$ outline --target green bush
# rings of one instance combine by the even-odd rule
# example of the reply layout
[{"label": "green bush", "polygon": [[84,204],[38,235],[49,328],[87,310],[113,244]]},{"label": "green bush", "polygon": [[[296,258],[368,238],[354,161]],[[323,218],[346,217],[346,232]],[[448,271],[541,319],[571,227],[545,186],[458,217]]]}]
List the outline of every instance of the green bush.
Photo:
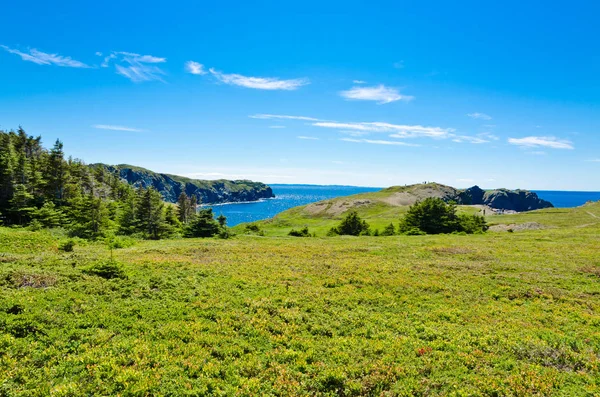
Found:
[{"label": "green bush", "polygon": [[300,230],[292,229],[288,234],[289,236],[300,237],[311,237],[308,227],[304,227],[304,228]]},{"label": "green bush", "polygon": [[236,235],[228,228],[229,227],[223,226],[220,230],[218,234],[218,237],[222,239],[228,239]]},{"label": "green bush", "polygon": [[392,236],[396,234],[396,230],[393,224],[394,223],[391,223],[385,227],[383,231],[380,235],[383,236]]},{"label": "green bush", "polygon": [[208,208],[199,211],[188,224],[184,232],[184,237],[212,237],[216,235],[220,232],[221,228],[218,222],[214,218],[212,209]]},{"label": "green bush", "polygon": [[362,220],[356,211],[353,211],[346,215],[346,216],[337,227],[332,228],[328,233],[327,236],[340,235],[352,235],[356,236],[363,235],[370,235],[369,225],[366,221]]},{"label": "green bush", "polygon": [[422,232],[428,234],[435,234],[459,232],[464,232],[469,234],[485,232],[488,228],[486,223],[485,218],[475,215],[456,215],[456,204],[452,202],[448,203],[439,198],[427,198],[412,205],[400,223],[399,230],[401,233],[414,235],[414,228]]},{"label": "green bush", "polygon": [[123,268],[119,263],[112,261],[101,261],[91,266],[84,271],[84,273],[101,277],[105,279],[127,278]]},{"label": "green bush", "polygon": [[76,243],[74,239],[69,239],[67,240],[66,240],[59,242],[58,249],[59,251],[68,252],[72,252]]}]

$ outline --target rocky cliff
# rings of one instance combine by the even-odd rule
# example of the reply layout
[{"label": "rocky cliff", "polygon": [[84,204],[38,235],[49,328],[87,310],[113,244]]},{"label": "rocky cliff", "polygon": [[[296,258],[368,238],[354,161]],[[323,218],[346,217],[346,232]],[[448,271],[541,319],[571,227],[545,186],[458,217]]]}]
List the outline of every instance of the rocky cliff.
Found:
[{"label": "rocky cliff", "polygon": [[139,167],[124,164],[113,166],[102,164],[93,164],[92,167],[102,166],[111,172],[118,173],[121,178],[135,187],[153,187],[160,192],[164,200],[172,203],[176,202],[181,192],[185,192],[188,196],[196,195],[199,203],[208,204],[214,204],[232,202],[246,202],[275,197],[272,189],[263,183],[246,180],[197,180],[174,175],[158,173]]},{"label": "rocky cliff", "polygon": [[545,200],[539,198],[536,193],[524,190],[518,190],[498,189],[485,191],[477,186],[462,190],[458,192],[458,198],[457,202],[460,204],[486,205],[492,208],[506,210],[510,210],[520,212],[553,207],[553,204]]},{"label": "rocky cliff", "polygon": [[459,204],[466,205],[486,205],[494,209],[509,210],[520,212],[553,207],[551,203],[539,198],[536,193],[524,190],[510,190],[506,189],[484,190],[476,186],[466,189],[458,189],[448,186],[436,183],[428,183],[405,186],[396,186],[385,189],[381,191],[385,196],[384,202],[394,205],[412,205],[418,200],[424,199],[428,197],[438,197],[448,202],[453,201]]}]

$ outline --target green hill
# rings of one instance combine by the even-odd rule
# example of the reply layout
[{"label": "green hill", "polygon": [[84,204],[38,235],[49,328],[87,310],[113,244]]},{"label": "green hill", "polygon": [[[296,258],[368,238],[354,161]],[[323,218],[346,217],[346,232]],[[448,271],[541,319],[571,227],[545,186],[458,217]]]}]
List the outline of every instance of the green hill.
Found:
[{"label": "green hill", "polygon": [[[373,229],[382,229],[391,223],[396,223],[409,207],[417,201],[429,197],[438,197],[448,202],[453,201],[459,204],[458,209],[459,213],[487,215],[489,223],[497,223],[496,217],[502,212],[514,212],[513,208],[532,210],[539,208],[552,208],[552,203],[539,199],[535,193],[521,190],[513,191],[502,189],[484,191],[475,186],[471,188],[462,190],[436,183],[428,183],[405,186],[395,186],[376,191],[331,199],[293,208],[283,212],[270,219],[254,223],[266,232],[273,235],[285,235],[293,228],[309,227],[312,232],[323,235],[350,211],[355,211],[371,225]],[[239,232],[243,232],[245,225],[238,225],[235,229]]]},{"label": "green hill", "polygon": [[195,195],[199,203],[212,204],[230,202],[245,202],[274,197],[272,189],[263,183],[246,180],[198,180],[170,174],[158,173],[141,167],[124,164],[112,166],[99,163],[90,165],[90,167],[102,167],[111,172],[117,173],[121,179],[127,181],[131,186],[146,188],[151,186],[160,192],[165,201],[175,203],[180,194],[184,192],[189,196]]}]

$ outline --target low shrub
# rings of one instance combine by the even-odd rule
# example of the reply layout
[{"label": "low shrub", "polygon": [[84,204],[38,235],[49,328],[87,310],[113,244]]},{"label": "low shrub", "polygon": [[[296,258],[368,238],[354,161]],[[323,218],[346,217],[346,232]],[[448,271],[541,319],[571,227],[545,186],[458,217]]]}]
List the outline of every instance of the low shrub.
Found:
[{"label": "low shrub", "polygon": [[300,230],[292,229],[288,234],[289,236],[298,237],[311,237],[308,227],[304,227],[304,228]]},{"label": "low shrub", "polygon": [[74,239],[68,239],[60,242],[59,241],[58,250],[64,252],[72,252],[76,243]]},{"label": "low shrub", "polygon": [[88,268],[84,270],[84,273],[97,276],[106,279],[113,279],[118,278],[122,279],[127,278],[125,272],[123,268],[119,263],[112,261],[102,261],[94,264]]}]

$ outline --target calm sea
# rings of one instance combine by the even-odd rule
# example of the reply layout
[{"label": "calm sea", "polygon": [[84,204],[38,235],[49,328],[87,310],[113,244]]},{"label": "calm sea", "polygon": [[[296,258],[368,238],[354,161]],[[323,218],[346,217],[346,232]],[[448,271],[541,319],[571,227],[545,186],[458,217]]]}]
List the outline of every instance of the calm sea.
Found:
[{"label": "calm sea", "polygon": [[[275,193],[275,198],[258,202],[227,204],[212,206],[215,215],[224,214],[227,218],[229,226],[234,226],[240,223],[249,222],[270,218],[281,212],[293,207],[332,198],[380,190],[380,188],[375,188],[344,186],[293,185],[275,185],[270,185]],[[535,191],[540,198],[550,201],[557,207],[574,207],[579,206],[590,200],[596,201],[600,199],[600,192],[541,191]]]}]

